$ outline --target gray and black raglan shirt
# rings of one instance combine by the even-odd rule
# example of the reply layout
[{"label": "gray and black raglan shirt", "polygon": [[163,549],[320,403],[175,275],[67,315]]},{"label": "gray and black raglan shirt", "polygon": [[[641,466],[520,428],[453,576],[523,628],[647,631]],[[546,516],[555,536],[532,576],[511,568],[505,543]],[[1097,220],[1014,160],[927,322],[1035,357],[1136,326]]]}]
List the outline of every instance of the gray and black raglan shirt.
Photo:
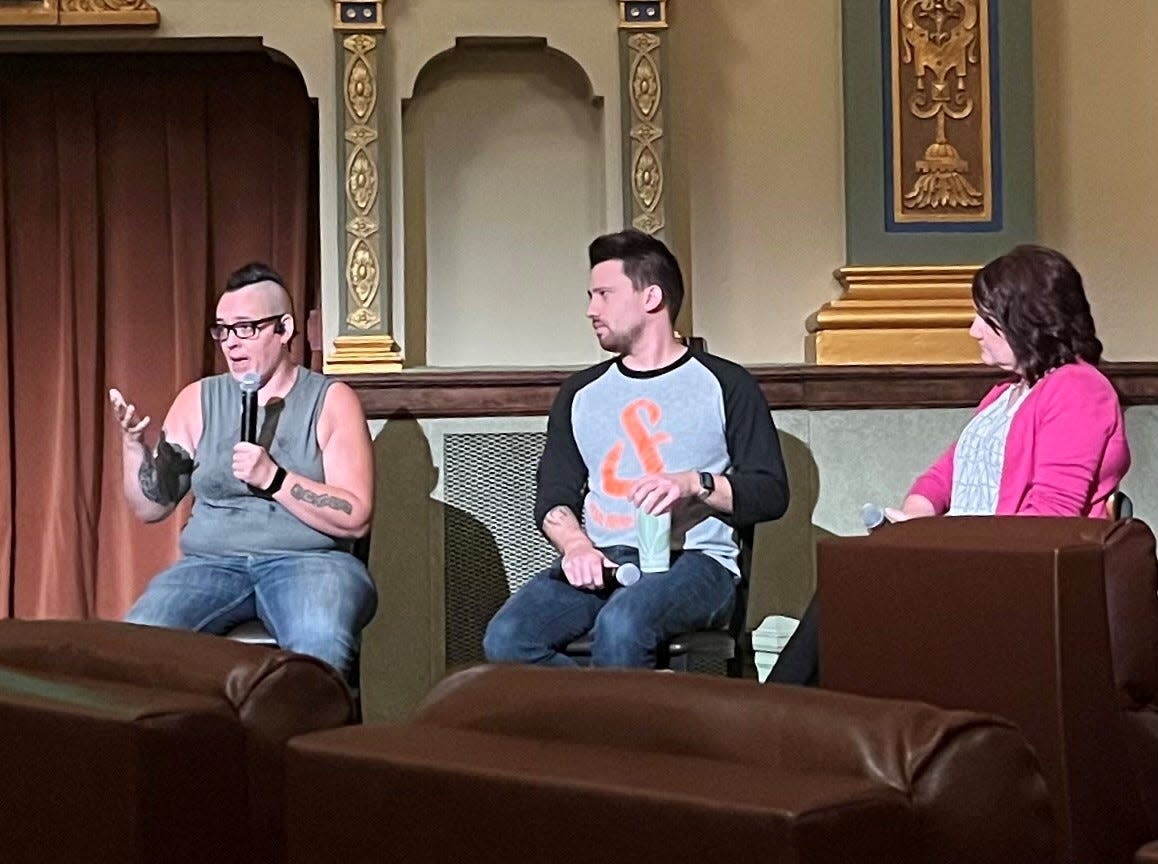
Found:
[{"label": "gray and black raglan shirt", "polygon": [[689,351],[671,365],[657,370],[635,371],[615,358],[573,375],[563,384],[550,412],[546,446],[538,467],[535,521],[540,528],[548,511],[562,504],[573,511],[595,546],[636,545],[633,507],[628,497],[633,482],[645,474],[702,471],[727,475],[733,491],[733,513],[725,516],[702,506],[687,519],[673,512],[673,548],[702,551],[737,574],[737,545],[733,529],[780,517],[788,504],[788,484],[777,434],[765,400],[755,379],[741,366],[709,354]]}]

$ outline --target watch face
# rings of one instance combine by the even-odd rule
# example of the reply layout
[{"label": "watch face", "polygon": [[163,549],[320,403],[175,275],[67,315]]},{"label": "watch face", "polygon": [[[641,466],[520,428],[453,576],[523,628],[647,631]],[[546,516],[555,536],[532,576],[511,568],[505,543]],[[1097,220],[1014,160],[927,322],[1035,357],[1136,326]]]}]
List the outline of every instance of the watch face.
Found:
[{"label": "watch face", "polygon": [[700,479],[701,489],[700,496],[704,498],[708,497],[714,490],[714,476],[708,472],[700,472]]}]

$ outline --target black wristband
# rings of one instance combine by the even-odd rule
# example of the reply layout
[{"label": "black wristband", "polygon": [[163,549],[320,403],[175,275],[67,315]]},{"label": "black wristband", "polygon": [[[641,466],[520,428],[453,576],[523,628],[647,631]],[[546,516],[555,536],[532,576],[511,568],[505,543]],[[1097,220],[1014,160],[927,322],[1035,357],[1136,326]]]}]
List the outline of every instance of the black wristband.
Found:
[{"label": "black wristband", "polygon": [[287,475],[287,470],[283,467],[277,464],[275,475],[269,486],[264,489],[257,490],[258,494],[268,498],[271,498],[280,490]]}]

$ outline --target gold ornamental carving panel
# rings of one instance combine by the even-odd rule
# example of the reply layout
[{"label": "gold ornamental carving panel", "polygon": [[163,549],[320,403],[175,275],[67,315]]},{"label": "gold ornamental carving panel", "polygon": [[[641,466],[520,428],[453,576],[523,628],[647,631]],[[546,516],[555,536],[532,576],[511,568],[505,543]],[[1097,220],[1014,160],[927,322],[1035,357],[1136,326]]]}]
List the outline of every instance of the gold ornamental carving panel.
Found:
[{"label": "gold ornamental carving panel", "polygon": [[347,289],[346,323],[356,331],[377,329],[382,323],[380,288],[381,264],[379,259],[380,207],[381,187],[378,168],[380,142],[376,129],[377,82],[373,55],[378,46],[378,38],[361,32],[344,38],[342,42],[346,57],[343,88],[346,118],[345,138],[347,155],[344,183],[348,208],[345,278]]},{"label": "gold ornamental carving panel", "polygon": [[127,11],[139,11],[152,8],[150,3],[145,0],[61,0],[61,11],[80,12]]},{"label": "gold ornamental carving panel", "polygon": [[157,26],[160,20],[160,12],[147,0],[0,0],[0,25],[13,27],[30,26],[40,27],[49,26]]},{"label": "gold ornamental carving panel", "polygon": [[654,235],[665,227],[663,199],[665,185],[663,112],[660,58],[661,39],[656,33],[644,32],[631,35],[627,40],[629,55],[628,87],[631,117],[630,140],[630,185],[632,197],[632,223],[635,228]]},{"label": "gold ornamental carving panel", "polygon": [[898,223],[931,222],[987,222],[993,218],[993,164],[991,117],[989,0],[890,0],[892,119],[893,219]]},{"label": "gold ornamental carving panel", "polygon": [[333,0],[337,79],[343,144],[339,157],[342,230],[344,237],[344,261],[340,271],[341,293],[341,325],[322,367],[329,374],[368,374],[400,371],[404,361],[399,347],[387,330],[390,296],[389,265],[384,236],[389,230],[388,171],[385,152],[388,144],[378,132],[383,126],[379,53],[385,49],[385,3],[381,0]]}]

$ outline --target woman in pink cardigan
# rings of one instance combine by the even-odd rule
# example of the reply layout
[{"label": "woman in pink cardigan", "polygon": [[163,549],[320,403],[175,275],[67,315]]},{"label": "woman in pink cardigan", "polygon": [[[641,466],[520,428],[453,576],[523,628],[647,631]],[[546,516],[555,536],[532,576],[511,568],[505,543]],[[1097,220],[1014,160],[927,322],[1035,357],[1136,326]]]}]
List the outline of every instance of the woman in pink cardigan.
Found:
[{"label": "woman in pink cardigan", "polygon": [[1102,354],[1079,273],[1062,254],[1042,246],[1021,246],[985,266],[973,280],[973,298],[977,313],[969,333],[980,343],[982,362],[1012,372],[1016,378],[998,385],[986,395],[958,440],[914,483],[900,510],[885,510],[891,521],[942,514],[969,515],[1108,516],[1107,501],[1131,464],[1121,407],[1111,383],[1095,368]]},{"label": "woman in pink cardigan", "polygon": [[[982,363],[1009,371],[1014,377],[990,390],[956,442],[913,484],[900,509],[886,508],[885,517],[894,522],[937,515],[1109,516],[1107,502],[1131,463],[1122,410],[1112,385],[1096,368],[1102,352],[1079,273],[1063,255],[1045,247],[1025,245],[989,263],[973,277],[972,293],[976,314],[969,333],[979,342]],[[814,598],[767,680],[777,683],[815,685],[819,677],[818,622]]]}]

